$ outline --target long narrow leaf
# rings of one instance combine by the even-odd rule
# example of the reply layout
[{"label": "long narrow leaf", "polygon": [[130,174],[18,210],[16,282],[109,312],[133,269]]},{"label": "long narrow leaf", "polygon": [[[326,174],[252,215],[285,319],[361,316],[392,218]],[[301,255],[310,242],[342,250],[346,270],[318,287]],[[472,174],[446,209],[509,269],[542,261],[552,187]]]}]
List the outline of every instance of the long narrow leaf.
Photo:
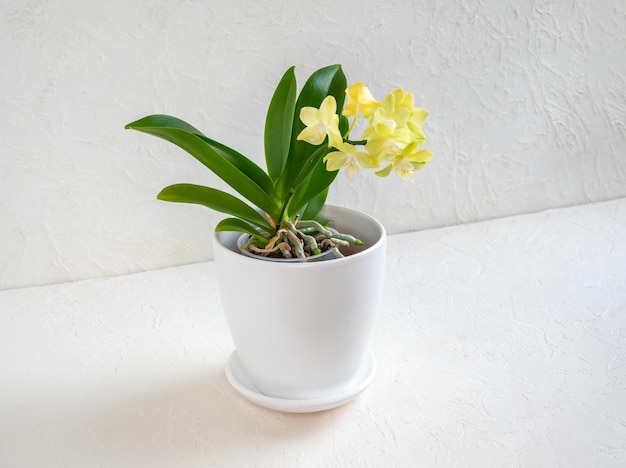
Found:
[{"label": "long narrow leaf", "polygon": [[329,148],[322,146],[318,146],[313,153],[309,155],[300,168],[290,188],[294,191],[298,189],[301,184],[306,180],[308,180],[312,172],[319,166],[323,166],[322,159],[329,152]]},{"label": "long narrow leaf", "polygon": [[258,232],[255,227],[238,218],[228,218],[219,222],[215,229],[216,232],[231,231],[237,232],[246,233],[254,237],[265,245],[267,243],[267,239]]},{"label": "long narrow leaf", "polygon": [[279,177],[282,172],[288,157],[294,117],[294,112],[296,100],[296,80],[293,66],[283,76],[272,98],[267,114],[264,133],[264,145],[266,162],[268,173],[273,182],[276,183]]},{"label": "long narrow leaf", "polygon": [[223,144],[209,138],[203,135],[199,135],[209,146],[231,163],[269,194],[273,193],[273,183],[264,170],[239,152]]},{"label": "long narrow leaf", "polygon": [[150,116],[127,125],[126,128],[130,128],[162,138],[178,146],[189,153],[213,172],[237,192],[261,209],[275,218],[278,214],[278,210],[273,201],[270,193],[258,184],[239,168],[212,147],[212,143],[206,142],[207,138],[189,129],[170,126],[172,122],[165,122],[154,119]]},{"label": "long narrow leaf", "polygon": [[327,187],[325,190],[324,190],[308,202],[305,208],[302,213],[302,219],[314,219],[318,216],[325,204],[329,190]]},{"label": "long narrow leaf", "polygon": [[163,114],[154,114],[142,118],[125,126],[126,129],[138,129],[138,127],[153,127],[174,128],[185,131],[189,133],[194,133],[199,135],[203,135],[203,133],[188,123],[176,117]]},{"label": "long narrow leaf", "polygon": [[272,227],[264,217],[254,209],[234,196],[222,191],[208,187],[191,184],[175,184],[165,188],[158,194],[157,198],[165,201],[198,204],[226,214],[232,215],[247,221],[266,230],[271,231]]},{"label": "long narrow leaf", "polygon": [[340,115],[345,98],[346,79],[340,65],[332,65],[318,70],[311,75],[303,87],[296,103],[289,156],[277,187],[278,194],[283,195],[289,192],[307,159],[319,148],[296,138],[305,126],[299,118],[300,112],[303,107],[318,107],[327,95],[333,95],[337,103],[337,111]]},{"label": "long narrow leaf", "polygon": [[157,127],[178,129],[198,136],[208,144],[213,149],[230,162],[242,172],[245,174],[268,193],[273,192],[273,186],[272,182],[266,173],[260,167],[243,155],[229,147],[225,145],[207,137],[197,129],[181,119],[172,116],[160,114],[155,114],[143,118],[126,126],[126,128],[139,129],[138,127]]},{"label": "long narrow leaf", "polygon": [[[298,212],[322,192],[327,191],[329,187],[335,179],[338,171],[327,171],[325,166],[322,162],[321,164],[315,164],[313,170],[303,182],[297,186],[289,208],[290,213]],[[318,215],[315,212],[313,216]]]}]

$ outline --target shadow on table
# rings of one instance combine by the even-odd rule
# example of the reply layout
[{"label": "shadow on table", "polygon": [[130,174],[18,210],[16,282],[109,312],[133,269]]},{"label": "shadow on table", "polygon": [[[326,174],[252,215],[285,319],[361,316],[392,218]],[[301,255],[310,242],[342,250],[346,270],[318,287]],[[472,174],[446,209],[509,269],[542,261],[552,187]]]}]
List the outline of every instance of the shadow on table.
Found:
[{"label": "shadow on table", "polygon": [[125,388],[96,388],[81,394],[69,390],[66,396],[55,396],[48,400],[35,402],[24,408],[11,408],[0,428],[7,449],[5,462],[15,461],[20,466],[37,466],[40,460],[46,466],[187,466],[194,463],[228,463],[253,459],[255,453],[270,452],[278,453],[300,441],[304,443],[329,429],[332,438],[334,422],[344,414],[344,407],[324,412],[307,414],[288,414],[261,408],[242,398],[227,382],[223,369],[213,369],[208,372],[186,376],[175,381],[136,385],[132,392]]}]

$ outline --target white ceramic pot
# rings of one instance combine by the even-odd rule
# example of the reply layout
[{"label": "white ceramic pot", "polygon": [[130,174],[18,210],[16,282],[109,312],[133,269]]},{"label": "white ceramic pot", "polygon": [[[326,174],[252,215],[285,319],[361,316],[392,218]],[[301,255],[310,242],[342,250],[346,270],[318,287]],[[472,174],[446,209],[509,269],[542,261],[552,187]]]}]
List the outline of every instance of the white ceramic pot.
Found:
[{"label": "white ceramic pot", "polygon": [[353,248],[345,258],[309,263],[289,263],[265,261],[242,255],[236,245],[239,232],[216,232],[214,251],[220,295],[229,328],[235,345],[238,362],[256,388],[263,394],[273,398],[300,400],[322,399],[338,395],[350,387],[357,372],[368,355],[368,347],[376,320],[383,286],[386,243],[386,236],[383,226],[372,217],[354,210],[327,205],[321,215],[336,221],[332,224],[340,231],[354,235],[364,242],[364,246]]}]

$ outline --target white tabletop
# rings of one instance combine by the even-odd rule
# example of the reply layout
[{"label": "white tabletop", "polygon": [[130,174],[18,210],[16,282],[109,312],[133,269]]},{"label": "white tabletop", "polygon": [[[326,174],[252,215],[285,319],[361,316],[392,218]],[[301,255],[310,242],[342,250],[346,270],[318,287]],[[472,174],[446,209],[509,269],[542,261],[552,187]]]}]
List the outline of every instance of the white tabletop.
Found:
[{"label": "white tabletop", "polygon": [[221,310],[212,262],[119,277],[0,292],[0,467],[209,467],[429,466],[626,467],[626,199],[613,201],[390,237],[386,288],[372,350],[378,362],[378,375],[366,391],[342,408],[311,414],[287,414],[258,407],[241,397],[225,380],[224,365],[233,348]]}]

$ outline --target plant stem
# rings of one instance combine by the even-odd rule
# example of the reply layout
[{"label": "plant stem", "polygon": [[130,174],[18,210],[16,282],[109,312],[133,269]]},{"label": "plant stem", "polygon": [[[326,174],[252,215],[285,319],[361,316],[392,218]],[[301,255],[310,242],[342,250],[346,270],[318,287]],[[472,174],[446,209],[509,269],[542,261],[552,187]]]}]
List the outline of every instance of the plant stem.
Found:
[{"label": "plant stem", "polygon": [[352,145],[357,146],[363,146],[367,144],[368,140],[355,140],[345,139],[345,142]]}]

